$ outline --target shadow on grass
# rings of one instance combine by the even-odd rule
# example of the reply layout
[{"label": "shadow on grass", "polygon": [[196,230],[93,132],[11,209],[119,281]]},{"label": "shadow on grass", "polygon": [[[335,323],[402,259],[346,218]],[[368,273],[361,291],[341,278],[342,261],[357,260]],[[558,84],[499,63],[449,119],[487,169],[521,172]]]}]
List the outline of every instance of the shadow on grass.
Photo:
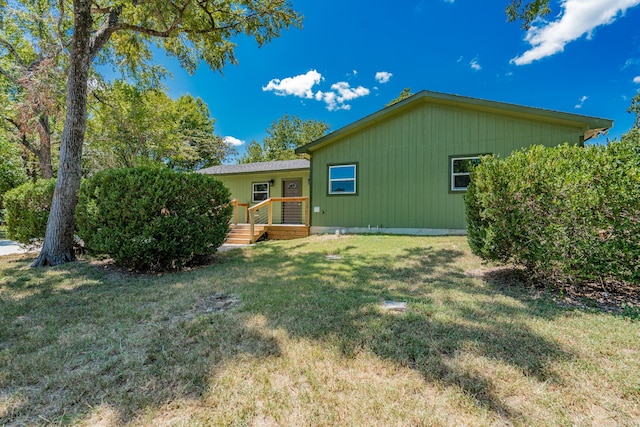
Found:
[{"label": "shadow on grass", "polygon": [[[224,362],[238,357],[279,358],[283,351],[276,340],[247,325],[246,319],[256,314],[264,317],[272,328],[285,329],[291,336],[316,340],[322,345],[335,346],[347,358],[364,351],[419,372],[426,381],[457,389],[501,418],[517,420],[519,414],[498,399],[493,379],[465,366],[457,357],[464,354],[497,360],[541,382],[558,382],[551,365],[574,357],[556,343],[538,334],[527,325],[526,319],[538,316],[551,319],[562,310],[540,309],[525,298],[508,298],[468,277],[463,270],[465,253],[456,249],[431,247],[426,239],[414,240],[418,244],[390,254],[367,250],[368,239],[348,239],[329,248],[304,241],[294,244],[269,243],[244,251],[234,251],[221,255],[221,263],[198,271],[159,276],[122,276],[80,263],[44,271],[27,269],[25,261],[3,271],[0,284],[6,296],[0,300],[0,360],[4,371],[0,383],[9,410],[0,414],[0,423],[28,424],[46,419],[53,423],[74,423],[89,417],[93,408],[106,402],[117,411],[118,423],[126,423],[148,408],[183,398],[199,399],[207,390],[210,379]],[[242,294],[243,305],[234,313],[189,313],[199,299],[218,291]],[[380,309],[382,300],[408,301],[410,309],[407,313],[391,314]]]},{"label": "shadow on grass", "polygon": [[[109,421],[117,425],[129,422],[151,407],[181,399],[199,399],[207,389],[210,378],[221,364],[238,357],[270,358],[280,356],[280,347],[273,337],[263,335],[229,311],[213,312],[202,306],[203,294],[189,290],[189,280],[203,271],[157,275],[132,275],[79,262],[46,269],[32,269],[27,266],[32,260],[25,257],[14,257],[0,272],[0,398],[0,425],[75,424],[90,416],[96,408],[105,407],[117,415]],[[208,286],[206,297],[217,292]]]},{"label": "shadow on grass", "polygon": [[[526,324],[526,319],[533,317],[552,319],[564,311],[526,298],[518,299],[517,292],[509,292],[508,298],[495,298],[502,295],[497,287],[480,285],[465,273],[458,259],[468,255],[455,249],[424,247],[407,248],[397,255],[362,255],[347,245],[337,252],[341,258],[329,260],[319,252],[300,253],[290,256],[277,246],[261,248],[262,255],[281,268],[271,277],[254,278],[257,282],[266,281],[287,292],[283,297],[269,288],[269,295],[261,299],[273,300],[261,307],[253,306],[246,308],[260,313],[271,319],[273,327],[285,328],[291,335],[339,344],[344,355],[350,357],[361,351],[370,351],[382,358],[419,371],[427,381],[458,388],[480,405],[489,409],[502,418],[516,419],[519,415],[504,405],[496,395],[492,379],[467,369],[455,360],[462,353],[500,361],[515,368],[525,376],[536,378],[540,382],[560,382],[553,370],[554,362],[574,358],[560,344],[538,334]],[[400,314],[385,312],[380,308],[383,300],[408,301],[411,308],[409,312]]]}]

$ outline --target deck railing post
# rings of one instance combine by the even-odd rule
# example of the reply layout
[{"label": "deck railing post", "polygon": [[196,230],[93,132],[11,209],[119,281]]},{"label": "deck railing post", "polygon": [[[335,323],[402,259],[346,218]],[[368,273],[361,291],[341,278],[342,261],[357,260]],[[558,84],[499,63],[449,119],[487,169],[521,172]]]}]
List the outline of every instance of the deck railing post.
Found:
[{"label": "deck railing post", "polygon": [[270,227],[273,223],[273,209],[272,205],[274,205],[270,202],[269,201],[268,208],[268,224]]},{"label": "deck railing post", "polygon": [[238,203],[237,199],[233,199],[232,201],[232,205],[234,209],[234,225],[237,225],[238,223]]},{"label": "deck railing post", "polygon": [[255,211],[253,210],[249,210],[250,233],[250,240],[251,244],[255,243],[255,231],[254,233],[255,227]]}]

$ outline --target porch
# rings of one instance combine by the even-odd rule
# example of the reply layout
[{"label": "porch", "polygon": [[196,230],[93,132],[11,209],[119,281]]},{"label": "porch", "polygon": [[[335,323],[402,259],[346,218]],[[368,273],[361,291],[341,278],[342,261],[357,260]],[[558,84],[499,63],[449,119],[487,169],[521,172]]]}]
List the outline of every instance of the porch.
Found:
[{"label": "porch", "polygon": [[[234,208],[230,232],[225,243],[230,244],[253,244],[265,235],[271,240],[288,240],[306,237],[309,235],[309,197],[273,197],[252,206],[246,203],[240,203],[236,198],[231,202]],[[275,218],[274,211],[277,206],[281,218]]]}]

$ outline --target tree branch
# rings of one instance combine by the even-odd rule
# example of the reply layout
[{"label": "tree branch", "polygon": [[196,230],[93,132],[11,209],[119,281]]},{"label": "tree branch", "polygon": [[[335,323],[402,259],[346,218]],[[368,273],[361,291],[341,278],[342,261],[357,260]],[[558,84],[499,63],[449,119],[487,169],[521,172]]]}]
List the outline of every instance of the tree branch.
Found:
[{"label": "tree branch", "polygon": [[59,0],[59,15],[56,26],[58,38],[60,42],[60,47],[63,51],[65,47],[65,45],[64,41],[65,39],[64,34],[62,28],[62,23],[65,13],[65,11],[64,0]]},{"label": "tree branch", "polygon": [[23,60],[15,49],[10,42],[2,38],[0,38],[0,45],[5,47],[10,54],[11,54],[21,67],[26,68],[26,65]]},{"label": "tree branch", "polygon": [[90,43],[89,51],[90,59],[91,63],[95,57],[102,48],[108,41],[111,35],[120,28],[119,19],[122,9],[122,5],[116,8],[108,10],[107,19],[92,37]]},{"label": "tree branch", "polygon": [[0,75],[2,75],[4,76],[14,84],[16,84],[17,86],[18,83],[17,79],[12,76],[8,71],[1,67],[0,68]]}]

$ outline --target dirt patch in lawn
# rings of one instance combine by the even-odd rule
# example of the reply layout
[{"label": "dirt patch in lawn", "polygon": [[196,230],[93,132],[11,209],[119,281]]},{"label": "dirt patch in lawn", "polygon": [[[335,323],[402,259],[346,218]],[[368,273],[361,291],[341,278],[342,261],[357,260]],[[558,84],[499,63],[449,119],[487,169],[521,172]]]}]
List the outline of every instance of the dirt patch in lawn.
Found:
[{"label": "dirt patch in lawn", "polygon": [[192,313],[195,315],[219,312],[225,312],[233,309],[237,307],[241,304],[241,300],[239,296],[232,294],[227,294],[218,292],[210,296],[200,299],[194,306]]}]

